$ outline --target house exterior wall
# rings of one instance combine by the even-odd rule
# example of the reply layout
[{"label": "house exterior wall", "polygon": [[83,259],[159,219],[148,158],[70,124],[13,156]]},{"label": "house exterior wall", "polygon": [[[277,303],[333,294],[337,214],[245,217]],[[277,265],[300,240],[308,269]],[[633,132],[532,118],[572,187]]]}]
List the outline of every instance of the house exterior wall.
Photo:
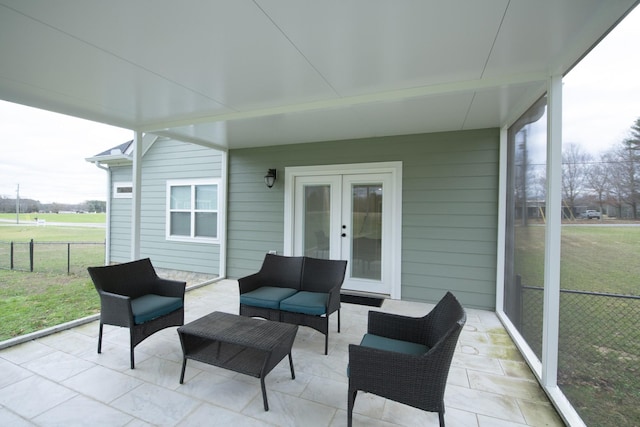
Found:
[{"label": "house exterior wall", "polygon": [[[438,301],[448,289],[454,292],[465,306],[493,310],[495,306],[499,154],[499,129],[478,130],[388,137],[233,150],[229,154],[228,242],[227,277],[238,278],[257,271],[267,250],[276,250],[282,254],[284,237],[284,167],[398,161],[403,161],[403,221],[401,290],[403,299],[430,302]],[[278,179],[272,189],[266,188],[263,178],[269,167],[278,169]]]},{"label": "house exterior wall", "polygon": [[[114,198],[112,193],[110,204],[110,228],[108,231],[110,234],[110,261],[116,263],[130,261],[131,255],[131,198]],[[112,190],[114,183],[123,182],[131,182],[132,178],[132,170],[131,166],[118,166],[110,168]]]},{"label": "house exterior wall", "polygon": [[166,239],[166,222],[167,180],[185,179],[220,178],[221,158],[219,151],[189,143],[160,139],[155,142],[144,155],[142,160],[141,197],[141,218],[143,218],[140,229],[140,257],[151,257],[155,267],[176,270],[180,270],[211,275],[219,275],[220,244],[170,241]]}]

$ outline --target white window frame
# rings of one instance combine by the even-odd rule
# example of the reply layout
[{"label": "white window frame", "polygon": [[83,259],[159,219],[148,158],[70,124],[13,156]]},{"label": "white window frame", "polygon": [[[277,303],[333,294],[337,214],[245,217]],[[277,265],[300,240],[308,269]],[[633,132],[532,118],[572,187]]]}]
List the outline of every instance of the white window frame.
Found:
[{"label": "white window frame", "polygon": [[[221,179],[216,178],[210,179],[192,179],[170,180],[166,180],[166,208],[165,233],[166,240],[171,241],[192,242],[218,244],[220,243],[221,205],[222,200],[221,193]],[[171,189],[176,186],[187,186],[191,187],[191,206],[189,210],[190,214],[190,236],[176,235],[171,235]],[[217,209],[213,210],[201,210],[195,209],[195,187],[203,185],[215,185],[217,188]],[[216,238],[195,236],[195,214],[198,212],[215,212],[217,220],[216,225]]]},{"label": "white window frame", "polygon": [[[132,182],[128,181],[130,182],[114,182],[113,185],[113,198],[117,199],[119,198],[123,198],[131,199],[132,197],[133,191],[133,187]],[[126,192],[120,192],[119,189],[125,189],[123,188],[128,188],[132,191]]]}]

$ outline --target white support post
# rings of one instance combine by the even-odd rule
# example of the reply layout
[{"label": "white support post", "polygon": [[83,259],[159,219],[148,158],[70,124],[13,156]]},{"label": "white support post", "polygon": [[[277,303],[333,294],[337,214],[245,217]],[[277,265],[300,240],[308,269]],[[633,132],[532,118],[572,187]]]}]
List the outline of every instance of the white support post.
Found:
[{"label": "white support post", "polygon": [[508,161],[507,157],[508,143],[508,128],[504,127],[500,131],[499,173],[498,196],[498,216],[497,241],[496,294],[496,312],[500,313],[504,313],[504,294],[505,280],[504,276],[505,264],[506,223],[507,201],[507,175]]},{"label": "white support post", "polygon": [[112,191],[113,181],[113,176],[111,168],[100,166],[98,162],[95,162],[97,166],[106,170],[107,174],[106,206],[105,207],[106,220],[105,247],[105,265],[110,265],[111,259],[111,225],[112,199],[113,195]]},{"label": "white support post", "polygon": [[133,146],[132,184],[132,203],[131,207],[132,211],[131,220],[131,259],[135,260],[140,258],[140,231],[141,217],[140,213],[141,199],[141,177],[143,142],[143,133],[137,131],[134,133]]},{"label": "white support post", "polygon": [[219,274],[220,278],[226,278],[227,258],[227,222],[228,190],[228,164],[229,154],[226,150],[221,152],[221,188],[223,200],[221,205],[225,208],[219,211],[220,231],[220,245]]},{"label": "white support post", "polygon": [[562,199],[562,75],[550,76],[548,89],[547,132],[547,182],[546,215],[547,223],[545,239],[544,301],[543,320],[542,366],[542,382],[544,387],[555,388],[557,384],[559,322],[560,274]]},{"label": "white support post", "polygon": [[105,258],[104,265],[110,265],[111,235],[111,206],[113,194],[112,193],[113,177],[112,170],[107,166],[101,165],[98,161],[94,162],[95,166],[102,170],[106,171],[107,175],[106,204],[106,213],[105,246]]}]

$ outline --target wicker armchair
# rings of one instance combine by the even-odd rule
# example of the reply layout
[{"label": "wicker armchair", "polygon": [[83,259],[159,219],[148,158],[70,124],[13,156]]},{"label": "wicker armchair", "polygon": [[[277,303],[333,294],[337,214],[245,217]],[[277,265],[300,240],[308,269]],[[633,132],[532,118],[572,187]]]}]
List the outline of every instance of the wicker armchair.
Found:
[{"label": "wicker armchair", "polygon": [[158,278],[149,258],[115,265],[95,267],[89,267],[88,271],[100,297],[101,309],[98,343],[98,353],[101,353],[102,335],[104,324],[129,328],[130,334],[130,355],[131,369],[134,369],[134,347],[145,339],[159,330],[172,326],[180,326],[184,324],[184,298],[186,282]]},{"label": "wicker armchair", "polygon": [[444,426],[444,394],[450,366],[459,335],[466,321],[466,313],[455,297],[449,291],[425,317],[416,318],[371,311],[369,312],[368,331],[360,345],[349,345],[348,427],[352,426],[352,414],[356,395],[359,390],[371,393],[427,411],[439,413],[440,426]]}]

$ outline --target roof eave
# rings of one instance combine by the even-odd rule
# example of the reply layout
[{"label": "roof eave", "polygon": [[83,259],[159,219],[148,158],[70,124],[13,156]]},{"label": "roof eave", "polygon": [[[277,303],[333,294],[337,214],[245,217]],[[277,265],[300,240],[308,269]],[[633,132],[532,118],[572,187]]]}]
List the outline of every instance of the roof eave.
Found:
[{"label": "roof eave", "polygon": [[117,154],[113,155],[95,156],[85,158],[86,162],[104,164],[108,166],[115,166],[128,164],[132,164],[133,162],[132,158],[126,155],[122,154]]}]

